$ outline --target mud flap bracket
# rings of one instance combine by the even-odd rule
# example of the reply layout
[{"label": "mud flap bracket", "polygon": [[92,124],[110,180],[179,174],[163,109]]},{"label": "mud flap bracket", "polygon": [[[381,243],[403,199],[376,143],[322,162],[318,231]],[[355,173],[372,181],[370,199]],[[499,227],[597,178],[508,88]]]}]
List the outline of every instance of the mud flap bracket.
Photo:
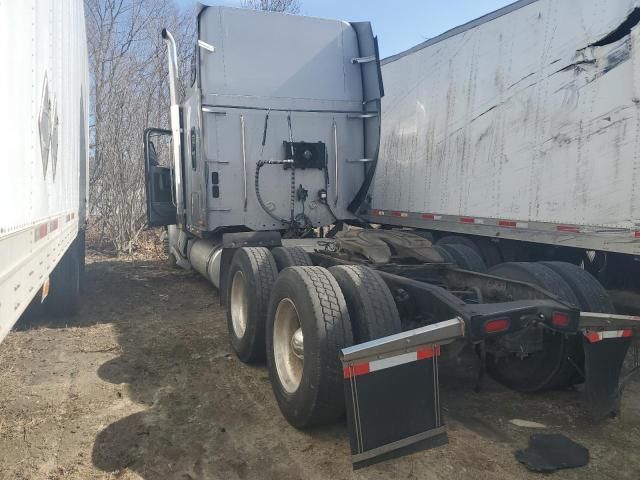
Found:
[{"label": "mud flap bracket", "polygon": [[438,377],[438,358],[441,346],[463,337],[465,324],[461,317],[343,349],[342,354],[345,399],[353,465],[356,469],[410,453],[442,445],[447,442],[446,426],[441,416]]}]

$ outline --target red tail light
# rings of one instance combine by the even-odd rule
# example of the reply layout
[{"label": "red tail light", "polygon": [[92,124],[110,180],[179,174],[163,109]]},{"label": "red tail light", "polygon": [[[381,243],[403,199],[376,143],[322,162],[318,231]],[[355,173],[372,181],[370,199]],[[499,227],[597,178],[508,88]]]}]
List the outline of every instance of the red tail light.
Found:
[{"label": "red tail light", "polygon": [[510,322],[508,318],[501,318],[487,321],[484,325],[485,333],[492,334],[507,331],[510,326]]},{"label": "red tail light", "polygon": [[552,316],[552,324],[557,327],[564,328],[568,326],[569,326],[570,319],[568,314],[560,312],[554,312]]}]

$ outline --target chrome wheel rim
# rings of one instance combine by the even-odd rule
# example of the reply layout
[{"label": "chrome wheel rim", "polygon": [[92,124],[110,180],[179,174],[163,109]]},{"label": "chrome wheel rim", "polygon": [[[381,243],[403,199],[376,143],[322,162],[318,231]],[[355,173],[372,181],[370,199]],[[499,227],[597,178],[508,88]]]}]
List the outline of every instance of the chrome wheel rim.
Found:
[{"label": "chrome wheel rim", "polygon": [[236,337],[240,339],[244,336],[246,329],[248,313],[248,298],[245,278],[242,271],[237,271],[234,275],[231,288],[231,315],[233,330]]},{"label": "chrome wheel rim", "polygon": [[286,298],[280,301],[276,310],[274,322],[273,337],[274,358],[277,374],[281,385],[287,393],[292,394],[299,388],[303,374],[304,364],[304,343],[299,316],[294,304],[290,299]]}]

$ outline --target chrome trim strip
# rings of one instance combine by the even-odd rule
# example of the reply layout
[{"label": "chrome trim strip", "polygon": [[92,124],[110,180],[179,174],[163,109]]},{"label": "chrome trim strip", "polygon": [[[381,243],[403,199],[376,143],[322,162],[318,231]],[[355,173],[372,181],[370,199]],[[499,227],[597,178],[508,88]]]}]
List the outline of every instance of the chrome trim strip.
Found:
[{"label": "chrome trim strip", "polygon": [[582,329],[611,330],[618,330],[626,328],[640,328],[640,317],[636,316],[618,315],[605,313],[585,312],[580,312],[579,328]]},{"label": "chrome trim strip", "polygon": [[241,128],[242,155],[243,165],[243,181],[244,203],[244,211],[247,211],[248,198],[247,189],[247,168],[246,153],[245,130],[245,123],[244,116],[240,114]]},{"label": "chrome trim strip", "polygon": [[442,322],[382,338],[346,348],[341,350],[341,359],[343,363],[373,359],[377,359],[385,355],[416,351],[424,345],[445,344],[464,337],[465,333],[465,323],[461,316]]}]

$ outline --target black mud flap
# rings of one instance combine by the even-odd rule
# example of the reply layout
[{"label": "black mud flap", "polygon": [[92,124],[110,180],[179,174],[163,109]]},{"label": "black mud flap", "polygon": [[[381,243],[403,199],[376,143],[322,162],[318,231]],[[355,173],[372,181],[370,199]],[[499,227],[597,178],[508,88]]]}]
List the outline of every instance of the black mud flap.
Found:
[{"label": "black mud flap", "polygon": [[446,427],[441,416],[439,400],[438,367],[439,346],[433,345],[415,351],[395,354],[365,361],[343,362],[344,374],[344,387],[353,466],[356,469],[425,449],[447,444]]},{"label": "black mud flap", "polygon": [[630,338],[603,338],[596,333],[586,333],[584,340],[585,364],[585,379],[586,391],[590,410],[594,420],[600,420],[617,416],[619,412],[621,395],[620,386],[620,376],[625,358],[631,342]]}]

